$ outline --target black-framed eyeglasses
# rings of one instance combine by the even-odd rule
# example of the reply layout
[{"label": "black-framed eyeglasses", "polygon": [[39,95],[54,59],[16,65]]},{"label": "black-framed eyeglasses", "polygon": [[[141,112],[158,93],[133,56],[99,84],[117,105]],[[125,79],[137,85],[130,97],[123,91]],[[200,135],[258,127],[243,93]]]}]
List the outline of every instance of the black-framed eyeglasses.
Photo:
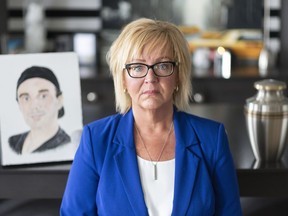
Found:
[{"label": "black-framed eyeglasses", "polygon": [[155,76],[160,77],[167,77],[171,75],[174,71],[175,67],[177,64],[177,62],[169,61],[162,61],[164,62],[159,62],[152,65],[148,65],[143,63],[134,63],[126,64],[125,67],[130,77],[135,78],[141,78],[145,77],[148,73],[149,69],[151,68],[155,75]]}]

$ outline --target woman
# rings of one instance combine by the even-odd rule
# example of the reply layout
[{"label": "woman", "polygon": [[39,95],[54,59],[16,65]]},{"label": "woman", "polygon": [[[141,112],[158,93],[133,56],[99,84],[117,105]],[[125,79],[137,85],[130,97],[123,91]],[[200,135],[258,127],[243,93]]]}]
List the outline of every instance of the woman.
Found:
[{"label": "woman", "polygon": [[80,145],[73,162],[61,207],[61,215],[133,215],[137,216],[198,215],[242,215],[241,211],[237,181],[232,159],[223,125],[219,123],[188,114],[191,91],[191,79],[190,57],[186,40],[176,26],[170,23],[141,18],[127,25],[112,45],[107,57],[114,82],[117,114],[94,122],[84,127]]}]

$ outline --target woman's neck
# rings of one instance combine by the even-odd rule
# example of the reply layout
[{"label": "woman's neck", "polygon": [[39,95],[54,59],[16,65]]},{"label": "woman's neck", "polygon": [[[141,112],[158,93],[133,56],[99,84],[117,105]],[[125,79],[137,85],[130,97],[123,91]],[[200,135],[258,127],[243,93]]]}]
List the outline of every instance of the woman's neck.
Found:
[{"label": "woman's neck", "polygon": [[169,127],[169,126],[173,120],[173,107],[170,108],[153,110],[142,109],[138,108],[132,108],[135,122],[135,124],[143,129],[154,130],[158,128]]}]

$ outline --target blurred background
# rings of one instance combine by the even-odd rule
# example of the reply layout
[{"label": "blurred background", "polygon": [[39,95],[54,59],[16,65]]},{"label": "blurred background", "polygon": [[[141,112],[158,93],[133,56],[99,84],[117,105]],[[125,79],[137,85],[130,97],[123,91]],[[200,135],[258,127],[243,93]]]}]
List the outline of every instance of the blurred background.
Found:
[{"label": "blurred background", "polygon": [[[263,48],[269,50],[269,68],[273,67],[274,71],[285,64],[281,58],[287,51],[279,48],[284,48],[282,43],[287,46],[280,38],[285,38],[286,32],[281,30],[287,21],[283,19],[286,1],[276,0],[205,0],[201,1],[191,0],[154,0],[144,1],[128,0],[124,1],[120,0],[84,0],[80,2],[75,0],[19,0],[1,0],[1,19],[0,23],[1,45],[1,53],[47,52],[76,51],[79,55],[81,65],[94,67],[86,71],[84,66],[82,72],[83,77],[107,73],[105,58],[107,50],[123,25],[139,17],[146,17],[170,21],[178,25],[186,36],[191,48],[191,56],[196,75],[208,75],[223,76],[222,71],[219,71],[219,60],[217,63],[217,47],[224,47],[231,56],[231,67],[224,77],[228,78],[239,73],[245,75],[267,75],[268,71],[257,71],[260,53]],[[32,37],[37,37],[40,44],[36,45]],[[246,65],[245,71],[238,69]],[[262,63],[261,69],[265,68]]]},{"label": "blurred background", "polygon": [[[0,0],[0,55],[48,52],[62,52],[75,51],[79,56],[83,116],[84,124],[115,112],[114,105],[114,93],[113,84],[105,58],[108,49],[125,24],[139,17],[145,17],[170,21],[178,25],[188,41],[190,50],[193,69],[193,95],[192,104],[201,104],[209,106],[216,104],[225,104],[243,106],[247,98],[253,96],[256,91],[253,86],[254,82],[264,78],[272,78],[288,82],[288,39],[288,1],[284,0],[149,0],[142,1],[136,0],[15,0]],[[22,216],[29,215],[57,215],[61,199],[18,199],[2,196],[0,190],[0,215]],[[284,205],[287,201],[286,196],[272,197],[241,197],[243,208],[245,215],[288,215],[288,209]],[[0,168],[0,177],[11,174],[4,169]]]}]

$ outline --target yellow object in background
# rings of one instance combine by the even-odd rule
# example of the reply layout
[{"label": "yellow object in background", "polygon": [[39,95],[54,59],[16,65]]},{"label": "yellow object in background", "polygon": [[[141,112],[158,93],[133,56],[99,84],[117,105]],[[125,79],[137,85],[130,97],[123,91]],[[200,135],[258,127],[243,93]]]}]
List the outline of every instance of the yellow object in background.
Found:
[{"label": "yellow object in background", "polygon": [[223,47],[231,52],[237,59],[242,60],[258,60],[263,44],[262,35],[261,30],[255,29],[230,29],[232,30],[218,31],[202,32],[197,36],[191,38],[187,37],[191,54],[193,54],[197,48],[204,48],[217,49],[217,47]]}]

